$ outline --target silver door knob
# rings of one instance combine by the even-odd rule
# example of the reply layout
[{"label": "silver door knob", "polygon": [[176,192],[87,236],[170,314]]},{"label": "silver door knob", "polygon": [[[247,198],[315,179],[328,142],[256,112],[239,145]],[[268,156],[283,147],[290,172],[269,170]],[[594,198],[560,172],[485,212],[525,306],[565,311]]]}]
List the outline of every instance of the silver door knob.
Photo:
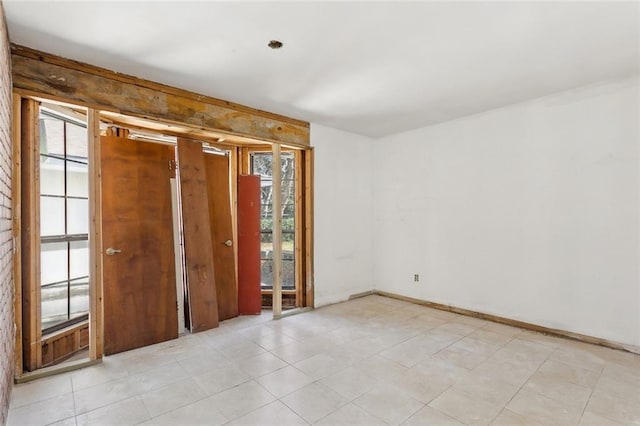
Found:
[{"label": "silver door knob", "polygon": [[233,243],[232,244],[232,240],[228,240],[223,243],[228,247],[231,247]]},{"label": "silver door knob", "polygon": [[105,251],[106,255],[112,256],[113,255],[121,252],[121,250],[120,249],[108,248]]}]

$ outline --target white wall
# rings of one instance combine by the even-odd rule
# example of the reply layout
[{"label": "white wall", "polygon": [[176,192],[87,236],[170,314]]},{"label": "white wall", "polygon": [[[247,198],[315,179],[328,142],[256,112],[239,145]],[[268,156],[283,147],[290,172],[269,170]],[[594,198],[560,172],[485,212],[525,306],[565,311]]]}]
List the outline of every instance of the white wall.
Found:
[{"label": "white wall", "polygon": [[373,147],[371,139],[319,125],[311,124],[311,143],[314,147],[314,159],[315,177],[314,181],[315,207],[314,211],[315,229],[314,259],[315,263],[315,306],[319,306],[345,300],[351,295],[373,290],[373,245],[372,224],[373,215],[372,180]]},{"label": "white wall", "polygon": [[[602,338],[640,347],[640,322],[638,170],[639,158],[639,87],[637,78],[593,85],[375,141],[374,160],[375,217],[375,285],[376,289]],[[420,273],[420,282],[413,283],[413,273]],[[323,221],[322,212],[316,212],[317,221]],[[319,173],[320,185],[327,177]],[[319,155],[318,165],[327,159]]]}]

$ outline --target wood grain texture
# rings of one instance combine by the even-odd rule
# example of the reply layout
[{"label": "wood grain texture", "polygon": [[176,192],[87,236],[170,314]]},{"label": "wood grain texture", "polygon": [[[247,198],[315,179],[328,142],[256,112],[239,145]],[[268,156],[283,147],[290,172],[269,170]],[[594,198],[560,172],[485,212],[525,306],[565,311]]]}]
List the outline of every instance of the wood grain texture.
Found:
[{"label": "wood grain texture", "polygon": [[142,118],[149,118],[198,128],[217,129],[233,135],[306,147],[310,144],[308,123],[238,105],[114,72],[19,46],[12,45],[12,71],[14,88],[50,96],[62,100],[93,108],[111,111]]},{"label": "wood grain texture", "polygon": [[39,111],[38,103],[29,99],[23,99],[21,106],[21,138],[22,148],[21,152],[22,174],[21,184],[22,216],[22,234],[21,239],[22,253],[22,315],[23,365],[25,370],[32,371],[41,367],[42,363],[40,342],[42,335],[41,331],[40,280],[40,215],[32,212],[39,212],[40,187],[39,156],[39,127],[38,123]]},{"label": "wood grain texture", "polygon": [[89,262],[90,266],[89,289],[89,356],[91,360],[101,359],[103,354],[103,278],[102,255],[102,201],[101,186],[100,125],[99,112],[90,108],[87,113],[88,164],[89,184]]},{"label": "wood grain texture", "polygon": [[190,139],[178,138],[178,161],[183,224],[185,262],[186,268],[191,330],[197,332],[218,327],[219,321],[216,283],[213,259],[206,170],[202,143]]},{"label": "wood grain texture", "polygon": [[[208,198],[211,230],[212,248],[219,317],[220,321],[238,316],[238,290],[236,276],[236,268],[234,248],[235,244],[232,221],[230,189],[230,177],[229,156],[204,154],[207,182]],[[225,241],[231,241],[233,245],[227,246]]]},{"label": "wood grain texture", "polygon": [[303,209],[304,213],[304,250],[303,275],[305,290],[305,294],[304,307],[314,307],[314,256],[313,252],[314,230],[314,188],[313,184],[314,180],[314,152],[312,148],[303,151],[304,163],[304,195],[303,199],[304,203]]},{"label": "wood grain texture", "polygon": [[12,178],[12,227],[14,242],[13,265],[14,303],[15,333],[14,362],[14,374],[17,378],[23,373],[22,340],[22,243],[21,239],[22,231],[22,198],[21,188],[22,184],[21,179],[22,174],[21,149],[21,107],[22,101],[20,96],[13,93],[12,139],[12,159],[13,163]]},{"label": "wood grain texture", "polygon": [[[104,320],[104,354],[111,354],[176,338],[178,334],[173,236],[169,161],[174,159],[174,150],[168,146],[131,140],[117,137],[103,137],[101,141],[102,191],[102,212]],[[106,255],[106,248],[114,248],[122,251],[112,256]]]}]

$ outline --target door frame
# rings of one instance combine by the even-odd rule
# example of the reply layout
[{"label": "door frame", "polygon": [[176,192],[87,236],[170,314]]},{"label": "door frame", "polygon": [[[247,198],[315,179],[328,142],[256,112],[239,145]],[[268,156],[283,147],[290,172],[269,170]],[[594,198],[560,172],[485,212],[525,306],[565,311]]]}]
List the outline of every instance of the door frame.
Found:
[{"label": "door frame", "polygon": [[[15,294],[14,311],[16,328],[15,343],[15,381],[19,383],[101,362],[103,355],[103,333],[104,315],[102,303],[102,282],[103,278],[102,255],[101,179],[100,150],[101,122],[125,129],[138,130],[178,137],[193,131],[188,125],[183,127],[174,122],[160,119],[146,120],[121,115],[94,107],[83,105],[70,99],[13,89],[13,126],[12,130],[13,152],[13,195],[12,199],[14,248],[13,255],[14,269],[13,273]],[[26,276],[22,259],[26,256],[36,257],[21,240],[25,225],[21,217],[24,201],[21,195],[21,179],[26,171],[21,159],[24,136],[22,132],[25,118],[21,110],[23,100],[50,103],[85,111],[87,120],[89,191],[89,251],[90,273],[89,296],[89,358],[85,361],[77,361],[30,372],[24,372],[23,355],[24,346],[23,338],[22,301],[25,295],[22,283]],[[300,235],[302,253],[300,257],[302,290],[304,301],[303,307],[314,308],[313,243],[313,146],[281,145],[284,150],[292,149],[300,159],[298,163],[302,166],[300,186],[302,193],[300,229],[295,232]],[[203,128],[194,137],[211,145],[229,150],[230,156],[232,191],[232,218],[234,237],[237,241],[237,176],[249,167],[247,152],[249,147],[269,151],[276,142],[257,139],[220,137],[220,130]],[[30,279],[30,288],[35,288],[35,279]]]}]

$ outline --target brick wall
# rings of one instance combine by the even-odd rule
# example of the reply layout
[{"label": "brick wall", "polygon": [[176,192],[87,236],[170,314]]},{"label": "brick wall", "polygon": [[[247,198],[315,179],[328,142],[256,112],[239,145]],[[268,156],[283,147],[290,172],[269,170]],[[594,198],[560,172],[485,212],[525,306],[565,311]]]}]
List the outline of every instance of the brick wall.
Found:
[{"label": "brick wall", "polygon": [[6,424],[7,413],[14,371],[14,345],[13,274],[12,253],[13,249],[12,236],[12,216],[11,212],[12,198],[11,182],[12,170],[12,147],[11,140],[12,86],[10,68],[10,53],[6,23],[3,6],[0,0],[0,424]]}]

